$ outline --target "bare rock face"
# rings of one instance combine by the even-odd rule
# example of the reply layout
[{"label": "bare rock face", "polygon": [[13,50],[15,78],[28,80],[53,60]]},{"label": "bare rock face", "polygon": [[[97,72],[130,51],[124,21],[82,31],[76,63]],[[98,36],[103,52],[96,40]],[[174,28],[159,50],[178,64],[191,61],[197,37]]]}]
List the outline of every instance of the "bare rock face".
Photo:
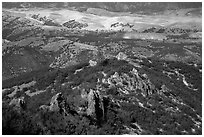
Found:
[{"label": "bare rock face", "polygon": [[56,95],[52,97],[50,104],[50,110],[53,111],[59,111],[60,109],[60,108],[64,107],[64,103],[65,104],[61,93],[57,93]]},{"label": "bare rock face", "polygon": [[25,108],[25,104],[24,97],[19,97],[21,98],[15,98],[10,101],[9,105],[14,105],[17,110],[24,109]]},{"label": "bare rock face", "polygon": [[95,94],[96,94],[94,90],[91,89],[89,93],[87,98],[88,104],[87,115],[93,115],[95,112],[95,107],[96,103],[95,98]]},{"label": "bare rock face", "polygon": [[97,91],[91,89],[88,95],[88,104],[87,115],[96,115],[97,117],[97,111],[98,113],[101,109],[103,112],[104,108],[103,103],[103,99],[98,90],[95,90]]},{"label": "bare rock face", "polygon": [[45,105],[40,106],[40,109],[44,110],[55,111],[59,111],[61,114],[62,112],[66,113],[66,108],[65,110],[66,106],[66,103],[64,98],[62,94],[61,93],[57,93],[56,95],[51,98],[50,105],[49,106]]},{"label": "bare rock face", "polygon": [[95,119],[99,121],[103,119],[104,117],[104,107],[103,96],[101,95],[99,90],[97,89],[90,89],[88,93],[83,90],[82,90],[81,94],[81,98],[83,98],[87,103],[85,110],[86,115],[88,115]]}]

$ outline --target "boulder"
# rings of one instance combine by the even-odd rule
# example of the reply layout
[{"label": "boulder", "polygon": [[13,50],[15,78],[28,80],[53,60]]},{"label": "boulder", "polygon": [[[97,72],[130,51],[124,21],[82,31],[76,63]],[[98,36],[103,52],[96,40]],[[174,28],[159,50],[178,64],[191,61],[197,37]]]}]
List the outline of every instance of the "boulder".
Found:
[{"label": "boulder", "polygon": [[117,56],[115,57],[119,60],[126,60],[127,59],[127,55],[122,52],[119,52]]},{"label": "boulder", "polygon": [[97,64],[97,62],[95,61],[90,60],[89,62],[90,66],[96,66]]}]

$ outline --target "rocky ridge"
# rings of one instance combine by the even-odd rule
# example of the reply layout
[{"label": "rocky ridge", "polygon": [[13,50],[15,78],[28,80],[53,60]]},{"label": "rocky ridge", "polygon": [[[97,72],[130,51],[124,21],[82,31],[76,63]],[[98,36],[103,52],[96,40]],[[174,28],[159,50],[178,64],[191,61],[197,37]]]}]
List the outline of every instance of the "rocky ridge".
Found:
[{"label": "rocky ridge", "polygon": [[[87,82],[84,81],[77,86],[72,85],[71,87],[72,93],[67,94],[70,89],[60,92],[56,89],[51,91],[52,96],[50,97],[48,105],[42,105],[35,108],[38,110],[43,110],[43,113],[59,113],[64,116],[59,117],[89,117],[89,120],[92,121],[94,126],[100,127],[110,121],[111,115],[116,113],[120,114],[122,119],[122,114],[125,113],[129,114],[133,113],[131,122],[129,124],[125,122],[121,123],[122,124],[118,123],[114,126],[119,126],[124,133],[135,134],[143,134],[159,132],[161,134],[169,133],[167,129],[165,129],[170,122],[160,119],[158,122],[167,123],[167,125],[163,127],[161,123],[155,125],[152,123],[150,124],[159,127],[155,129],[154,128],[148,129],[145,121],[145,124],[134,115],[139,116],[141,112],[146,111],[149,113],[149,116],[160,115],[167,116],[171,119],[174,118],[180,123],[172,129],[177,131],[183,125],[182,121],[179,122],[180,116],[185,117],[191,127],[192,128],[186,127],[185,130],[180,132],[181,134],[185,134],[185,132],[192,134],[196,134],[201,128],[201,117],[195,107],[191,107],[191,105],[187,104],[184,99],[180,96],[175,95],[173,90],[170,85],[163,84],[159,86],[154,84],[155,83],[149,74],[142,72],[142,67],[136,67],[127,61],[129,59],[125,58],[125,53],[120,53],[117,57],[119,58],[113,62],[112,67],[118,62],[119,64],[124,63],[123,68],[121,68],[112,72],[104,71],[93,71],[97,76],[95,80],[91,82],[89,79]],[[93,66],[89,66],[85,67],[73,75],[79,75],[84,72],[88,71],[95,68],[99,65],[108,65],[106,61]],[[38,98],[36,97],[50,92],[47,87],[46,92],[30,97],[33,98]],[[17,104],[16,107],[19,108],[18,101],[16,102],[15,96],[10,98],[14,98],[14,101],[11,101],[10,104]],[[69,82],[62,83],[60,87],[68,86],[71,81],[67,81]],[[24,104],[28,107],[26,104],[30,101],[25,99]],[[136,63],[141,64],[141,61]],[[113,68],[116,69],[117,65]],[[120,57],[123,55],[124,58]],[[26,109],[21,110],[25,111]]]}]

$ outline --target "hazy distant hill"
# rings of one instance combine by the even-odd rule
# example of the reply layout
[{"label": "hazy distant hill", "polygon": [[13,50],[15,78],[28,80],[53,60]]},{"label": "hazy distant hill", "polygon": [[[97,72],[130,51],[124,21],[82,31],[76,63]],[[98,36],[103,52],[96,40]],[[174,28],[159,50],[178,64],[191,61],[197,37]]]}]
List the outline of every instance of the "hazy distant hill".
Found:
[{"label": "hazy distant hill", "polygon": [[160,12],[169,9],[176,9],[195,8],[200,8],[202,7],[202,3],[200,2],[175,2],[121,2],[123,3],[119,2],[25,2],[12,2],[14,3],[8,2],[3,2],[2,6],[4,7],[2,8],[11,8],[35,7],[44,7],[49,8],[47,7],[54,8],[61,8],[74,7],[80,10],[85,10],[88,8],[98,8],[105,9],[111,11],[130,12],[145,12],[143,13]]}]

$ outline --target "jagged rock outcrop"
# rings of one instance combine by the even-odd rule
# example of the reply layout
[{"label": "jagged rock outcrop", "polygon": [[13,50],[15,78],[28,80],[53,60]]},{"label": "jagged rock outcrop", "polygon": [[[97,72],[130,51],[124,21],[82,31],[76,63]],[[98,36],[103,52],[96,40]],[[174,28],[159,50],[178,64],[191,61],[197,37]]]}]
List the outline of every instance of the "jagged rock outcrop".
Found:
[{"label": "jagged rock outcrop", "polygon": [[88,93],[84,90],[82,90],[81,95],[81,96],[87,103],[86,110],[86,114],[90,116],[98,121],[99,121],[103,120],[105,116],[104,111],[105,110],[104,106],[104,102],[103,98],[105,98],[101,95],[99,90],[90,89]]},{"label": "jagged rock outcrop", "polygon": [[19,97],[21,98],[15,98],[10,101],[9,105],[11,105],[16,106],[14,108],[18,110],[23,109],[27,106],[26,105],[25,102],[24,97]]},{"label": "jagged rock outcrop", "polygon": [[51,98],[50,105],[49,106],[45,105],[40,106],[40,109],[44,110],[55,111],[59,111],[61,113],[67,113],[66,110],[66,106],[67,108],[65,100],[62,94],[63,93],[57,93],[56,95]]},{"label": "jagged rock outcrop", "polygon": [[132,76],[135,77],[136,83],[136,88],[141,90],[145,95],[146,96],[153,94],[155,90],[156,90],[154,85],[151,83],[146,74],[144,74],[140,75],[136,69],[134,67],[133,70],[130,72],[135,75]]},{"label": "jagged rock outcrop", "polygon": [[96,63],[98,62],[90,60],[89,62],[90,66],[94,66],[98,64]]},{"label": "jagged rock outcrop", "polygon": [[65,101],[62,94],[61,93],[57,93],[56,95],[52,97],[50,104],[50,110],[53,111],[65,111],[63,112],[67,111],[65,109]]},{"label": "jagged rock outcrop", "polygon": [[127,59],[127,55],[122,52],[119,52],[117,56],[115,57],[119,60],[126,60]]},{"label": "jagged rock outcrop", "polygon": [[100,92],[97,90],[93,90],[91,89],[89,93],[87,98],[88,100],[88,104],[87,115],[96,115],[97,118],[99,114],[97,113],[100,113],[101,110],[103,112],[102,115],[103,117],[104,113],[103,99],[102,96],[101,97]]},{"label": "jagged rock outcrop", "polygon": [[156,90],[155,86],[151,83],[146,74],[142,74],[142,75],[138,73],[138,72],[134,67],[133,70],[129,72],[132,76],[131,78],[129,74],[123,73],[120,75],[116,72],[111,76],[107,79],[103,79],[102,81],[107,84],[109,84],[109,88],[113,87],[117,87],[119,92],[119,93],[128,94],[131,92],[134,92],[138,90],[141,90],[143,96],[147,96],[153,94]]}]

